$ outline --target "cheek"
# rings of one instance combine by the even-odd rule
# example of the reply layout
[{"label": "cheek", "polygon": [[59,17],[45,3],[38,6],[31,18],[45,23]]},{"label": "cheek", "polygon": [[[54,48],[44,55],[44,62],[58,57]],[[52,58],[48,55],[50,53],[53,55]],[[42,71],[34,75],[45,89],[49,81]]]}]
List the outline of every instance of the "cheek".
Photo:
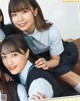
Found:
[{"label": "cheek", "polygon": [[13,17],[12,18],[12,22],[15,26],[16,25],[17,19]]},{"label": "cheek", "polygon": [[18,70],[19,68],[19,72],[21,72],[25,66],[27,61],[26,58],[23,58],[19,60],[17,64],[18,69],[17,67]]},{"label": "cheek", "polygon": [[7,61],[6,60],[2,60],[3,63],[6,68],[8,67]]},{"label": "cheek", "polygon": [[34,17],[32,13],[28,13],[27,15],[26,13],[25,19],[30,20],[34,20]]},{"label": "cheek", "polygon": [[22,56],[23,57],[19,57],[14,60],[15,62],[15,64],[20,65],[25,65],[26,59],[26,58]]},{"label": "cheek", "polygon": [[6,60],[2,60],[3,64],[5,65],[6,64]]}]

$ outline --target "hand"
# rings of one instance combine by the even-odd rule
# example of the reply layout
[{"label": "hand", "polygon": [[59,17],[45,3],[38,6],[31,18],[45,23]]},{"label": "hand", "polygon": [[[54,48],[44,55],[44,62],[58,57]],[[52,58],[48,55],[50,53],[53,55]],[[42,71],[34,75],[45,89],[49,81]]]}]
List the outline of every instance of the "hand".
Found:
[{"label": "hand", "polygon": [[5,78],[7,82],[12,81],[14,80],[8,75],[9,74],[4,73]]},{"label": "hand", "polygon": [[43,68],[44,70],[48,70],[49,69],[48,62],[48,61],[43,58],[39,58],[35,63],[35,67],[39,68]]},{"label": "hand", "polygon": [[34,100],[43,99],[48,98],[46,96],[41,94],[42,93],[37,92],[39,93],[33,95],[31,99]]}]

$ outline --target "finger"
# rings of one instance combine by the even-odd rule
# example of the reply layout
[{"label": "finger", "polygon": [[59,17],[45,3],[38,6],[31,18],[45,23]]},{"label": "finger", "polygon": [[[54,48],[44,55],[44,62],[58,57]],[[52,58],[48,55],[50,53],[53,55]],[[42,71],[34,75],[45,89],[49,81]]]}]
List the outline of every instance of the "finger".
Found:
[{"label": "finger", "polygon": [[44,68],[48,67],[44,64],[40,64],[42,65],[38,65],[37,68]]},{"label": "finger", "polygon": [[34,63],[37,64],[42,61],[44,60],[44,58],[40,58]]},{"label": "finger", "polygon": [[34,66],[39,67],[40,66],[41,68],[41,65],[45,65],[44,61],[42,61],[38,63]]},{"label": "finger", "polygon": [[32,99],[37,100],[41,98],[39,96],[34,94],[31,98]]},{"label": "finger", "polygon": [[14,81],[15,80],[10,77],[10,81]]},{"label": "finger", "polygon": [[46,96],[38,92],[39,93],[37,93],[40,99],[43,99],[48,98]]},{"label": "finger", "polygon": [[42,68],[45,70],[46,70],[50,69],[47,67]]},{"label": "finger", "polygon": [[9,81],[9,77],[6,75],[5,74],[5,78],[7,82]]}]

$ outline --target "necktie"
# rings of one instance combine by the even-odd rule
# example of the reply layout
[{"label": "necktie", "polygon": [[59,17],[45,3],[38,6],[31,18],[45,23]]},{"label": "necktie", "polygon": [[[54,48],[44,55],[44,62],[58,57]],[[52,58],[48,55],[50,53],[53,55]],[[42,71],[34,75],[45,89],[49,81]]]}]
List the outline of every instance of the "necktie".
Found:
[{"label": "necktie", "polygon": [[36,39],[35,38],[24,33],[24,37],[28,44],[30,48],[33,52],[35,54],[39,54],[45,52],[49,50],[49,47],[41,43]]}]

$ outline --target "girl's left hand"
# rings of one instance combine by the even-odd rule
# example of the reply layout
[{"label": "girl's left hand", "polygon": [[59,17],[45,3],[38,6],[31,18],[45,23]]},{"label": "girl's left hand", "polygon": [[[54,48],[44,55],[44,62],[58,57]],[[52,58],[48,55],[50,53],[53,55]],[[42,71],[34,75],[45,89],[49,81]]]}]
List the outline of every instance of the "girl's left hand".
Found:
[{"label": "girl's left hand", "polygon": [[33,95],[31,99],[32,100],[44,99],[47,98],[46,96],[41,94],[42,93],[37,92],[39,93]]},{"label": "girl's left hand", "polygon": [[48,62],[48,61],[43,58],[39,58],[35,63],[35,67],[39,68],[43,68],[44,70],[48,70],[49,69]]}]

